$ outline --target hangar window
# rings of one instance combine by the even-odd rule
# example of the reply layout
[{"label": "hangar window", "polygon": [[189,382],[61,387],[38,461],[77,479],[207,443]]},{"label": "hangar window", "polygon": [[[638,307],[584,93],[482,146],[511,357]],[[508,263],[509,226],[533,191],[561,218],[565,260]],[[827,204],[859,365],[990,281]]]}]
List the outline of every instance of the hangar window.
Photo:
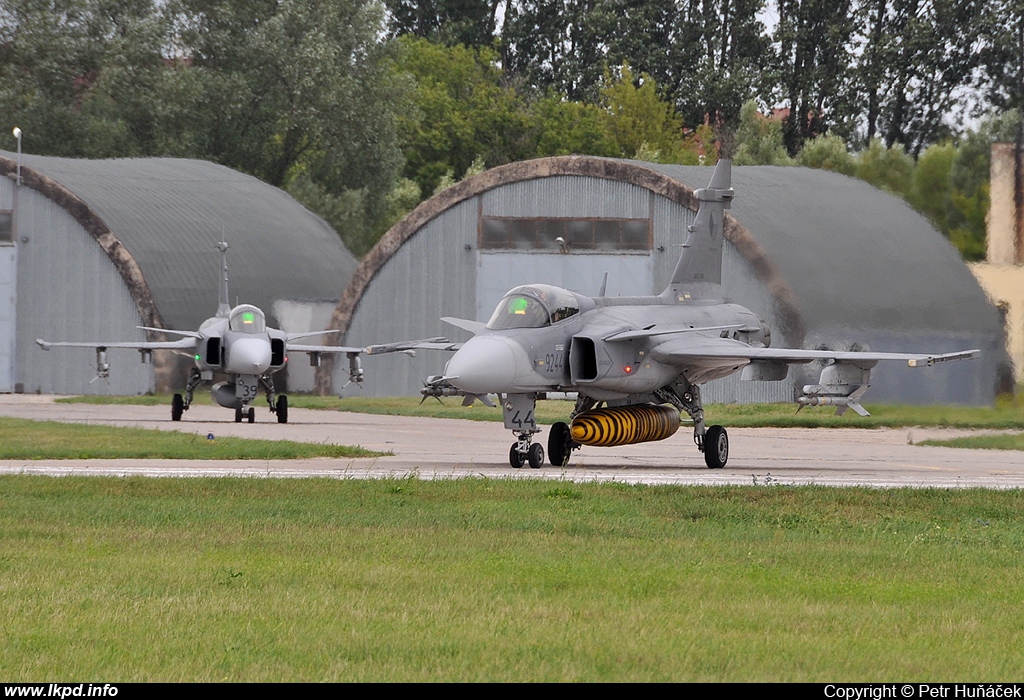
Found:
[{"label": "hangar window", "polygon": [[600,219],[481,217],[480,249],[503,250],[527,250],[556,252],[621,251],[650,251],[652,238],[649,219]]},{"label": "hangar window", "polygon": [[13,235],[13,211],[0,211],[0,245],[6,245],[13,244],[14,240]]}]

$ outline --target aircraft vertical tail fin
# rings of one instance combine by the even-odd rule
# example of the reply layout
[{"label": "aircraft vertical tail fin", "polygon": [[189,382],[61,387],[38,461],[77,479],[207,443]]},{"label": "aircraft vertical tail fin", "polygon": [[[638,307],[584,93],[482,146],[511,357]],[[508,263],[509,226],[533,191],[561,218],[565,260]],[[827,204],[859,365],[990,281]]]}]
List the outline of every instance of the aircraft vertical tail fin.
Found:
[{"label": "aircraft vertical tail fin", "polygon": [[709,185],[693,192],[699,203],[695,221],[689,228],[682,252],[670,282],[662,296],[680,302],[695,300],[721,300],[721,287],[724,211],[730,207],[734,194],[731,184],[731,160],[723,159],[717,163]]},{"label": "aircraft vertical tail fin", "polygon": [[226,242],[221,241],[216,244],[217,249],[221,251],[221,258],[222,278],[220,282],[217,316],[227,318],[230,314],[231,308],[229,299],[227,265],[227,251],[229,247]]}]

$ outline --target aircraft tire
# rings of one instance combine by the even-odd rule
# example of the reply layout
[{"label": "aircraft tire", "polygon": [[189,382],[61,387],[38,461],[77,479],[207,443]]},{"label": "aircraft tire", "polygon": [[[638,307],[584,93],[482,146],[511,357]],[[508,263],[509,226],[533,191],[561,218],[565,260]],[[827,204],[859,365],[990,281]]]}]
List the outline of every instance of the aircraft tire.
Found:
[{"label": "aircraft tire", "polygon": [[172,412],[171,410],[172,421],[180,421],[182,417],[184,409],[184,402],[181,394],[174,394],[172,398]]},{"label": "aircraft tire", "polygon": [[250,424],[254,423],[255,419],[255,411],[254,407],[250,407],[247,412],[247,420]]},{"label": "aircraft tire", "polygon": [[729,446],[727,432],[723,426],[717,425],[708,428],[704,438],[704,455],[707,466],[712,469],[716,469],[723,468],[727,463],[729,452]]},{"label": "aircraft tire", "polygon": [[235,423],[241,423],[243,417],[242,413],[242,409],[240,405],[235,406]]},{"label": "aircraft tire", "polygon": [[550,429],[548,441],[548,455],[551,466],[562,467],[567,466],[571,452],[571,434],[568,424],[561,422],[556,422]]},{"label": "aircraft tire", "polygon": [[288,419],[288,403],[287,396],[282,395],[278,399],[276,405],[276,412],[278,423],[287,423]]},{"label": "aircraft tire", "polygon": [[509,457],[510,465],[514,468],[518,469],[523,467],[525,460],[524,456],[518,452],[517,444],[513,444],[510,450]]},{"label": "aircraft tire", "polygon": [[528,452],[528,459],[531,469],[538,469],[542,467],[544,462],[544,449],[542,445],[538,443],[533,443]]}]

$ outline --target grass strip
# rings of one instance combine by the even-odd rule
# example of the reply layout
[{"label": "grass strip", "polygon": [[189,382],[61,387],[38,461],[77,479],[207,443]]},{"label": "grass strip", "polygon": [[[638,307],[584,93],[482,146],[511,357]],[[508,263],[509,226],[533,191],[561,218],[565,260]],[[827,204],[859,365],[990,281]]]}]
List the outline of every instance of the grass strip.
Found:
[{"label": "grass strip", "polygon": [[763,681],[767,682],[1014,681],[1024,677],[1024,567],[1024,512],[1019,491],[911,489],[883,490],[812,487],[661,487],[512,480],[341,480],[56,478],[0,475],[0,623],[4,640],[0,676],[9,682],[59,678],[63,681],[478,681]]},{"label": "grass strip", "polygon": [[986,435],[965,437],[943,440],[927,440],[917,444],[929,446],[948,447],[975,449],[1024,450],[1024,434],[1004,434],[1002,435]]},{"label": "grass strip", "polygon": [[[849,412],[845,415],[836,415],[833,407],[809,407],[797,412],[796,403],[721,403],[708,405],[705,409],[709,422],[735,428],[904,428],[916,426],[1003,430],[1024,430],[1024,401],[1009,397],[1000,397],[995,406],[966,406],[944,405],[920,406],[893,404],[870,405],[871,416],[864,418]],[[382,398],[311,396],[295,394],[288,397],[290,406],[297,408],[311,408],[391,415],[414,415],[425,418],[462,419],[472,421],[502,421],[501,408],[489,408],[478,401],[470,406],[462,406],[462,398],[431,399],[420,403],[420,399],[406,396]],[[170,396],[77,396],[57,399],[58,402],[164,404],[170,405]],[[567,420],[572,408],[571,401],[537,401],[537,421],[546,425]]]},{"label": "grass strip", "polygon": [[[947,406],[869,405],[870,417],[861,417],[849,412],[843,416],[834,416],[834,407],[808,407],[797,413],[795,404],[714,404],[704,407],[709,422],[730,427],[802,427],[806,428],[837,427],[872,429],[882,427],[953,427],[969,429],[1024,430],[1024,403],[1012,397],[1003,397],[992,407]],[[468,407],[462,407],[459,397],[421,402],[413,397],[372,398],[350,397],[346,398],[290,395],[289,402],[291,407],[378,414],[493,421],[502,421],[501,409],[487,407],[478,401]],[[568,401],[539,401],[536,413],[538,422],[545,424],[567,420],[574,405]],[[91,403],[170,404],[170,396],[114,397],[94,397],[67,398],[58,400]]]},{"label": "grass strip", "polygon": [[202,459],[263,460],[326,457],[341,458],[374,457],[386,455],[356,446],[247,439],[230,437],[217,437],[211,440],[204,435],[136,428],[101,426],[6,418],[0,424],[0,459]]}]

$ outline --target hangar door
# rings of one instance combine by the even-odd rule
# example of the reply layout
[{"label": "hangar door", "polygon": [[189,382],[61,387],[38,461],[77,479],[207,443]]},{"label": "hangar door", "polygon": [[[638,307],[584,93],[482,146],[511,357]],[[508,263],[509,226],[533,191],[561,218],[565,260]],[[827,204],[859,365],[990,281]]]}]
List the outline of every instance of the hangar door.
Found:
[{"label": "hangar door", "polygon": [[607,272],[606,296],[650,295],[653,276],[651,219],[647,218],[628,219],[608,218],[525,218],[484,216],[481,220],[479,242],[479,273],[477,277],[477,319],[486,320],[505,293],[515,286],[533,283],[553,284],[588,296],[598,296]]}]

